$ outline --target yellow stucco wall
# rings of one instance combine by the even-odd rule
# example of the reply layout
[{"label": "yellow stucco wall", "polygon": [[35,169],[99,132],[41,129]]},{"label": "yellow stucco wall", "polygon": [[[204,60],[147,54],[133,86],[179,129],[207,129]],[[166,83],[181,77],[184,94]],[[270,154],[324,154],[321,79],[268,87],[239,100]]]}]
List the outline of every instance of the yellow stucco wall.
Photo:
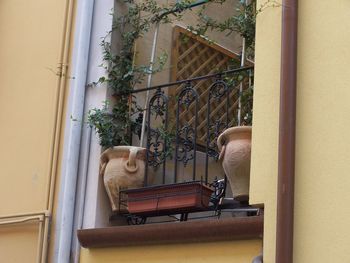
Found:
[{"label": "yellow stucco wall", "polygon": [[30,223],[26,223],[25,225],[20,225],[0,226],[0,262],[9,263],[18,263],[27,262],[29,263],[36,262],[38,245],[38,240],[39,226],[37,222]]},{"label": "yellow stucco wall", "polygon": [[340,0],[336,3],[312,0],[300,2],[300,11],[298,81],[296,172],[295,227],[295,262],[350,262],[350,254],[348,250],[350,243],[350,220],[348,220],[350,213],[350,193],[349,189],[350,183],[349,173],[350,169],[350,140],[348,136],[350,132],[350,91],[349,87],[350,79],[350,22],[349,18],[350,2],[346,0]]},{"label": "yellow stucco wall", "polygon": [[145,246],[118,248],[90,249],[83,249],[81,256],[81,263],[115,263],[122,262],[145,263],[219,263],[223,262],[238,263],[250,263],[254,257],[258,255],[261,251],[261,241],[257,240],[250,240],[246,241],[224,242],[194,244],[172,245]]},{"label": "yellow stucco wall", "polygon": [[[350,79],[350,22],[349,18],[350,2],[346,0],[326,1],[309,0],[299,2],[299,8],[297,108],[295,211],[294,262],[298,263],[311,262],[350,262],[349,246],[350,242],[349,204],[350,198],[350,173],[350,141],[347,137],[350,133],[350,91],[349,87]],[[270,8],[258,15],[256,59],[256,75],[254,105],[253,151],[252,156],[251,195],[253,203],[265,203],[264,262],[273,263],[275,251],[275,223],[278,129],[279,92],[280,40],[281,8]]]},{"label": "yellow stucco wall", "polygon": [[[57,104],[59,84],[58,67],[61,60],[67,2],[60,0],[50,1],[40,0],[32,1],[10,0],[2,0],[0,4],[0,118],[1,125],[0,134],[0,201],[0,216],[41,211],[48,209],[48,192],[49,188],[53,149],[53,142]],[[37,221],[5,226],[0,226],[0,262],[36,262],[39,230],[39,224]]]},{"label": "yellow stucco wall", "polygon": [[[264,9],[257,17],[256,40],[255,69],[254,98],[253,130],[252,137],[252,154],[250,192],[250,204],[259,204],[263,203],[265,207],[264,224],[264,262],[273,263],[274,253],[275,253],[276,197],[278,151],[279,99],[280,77],[280,49],[281,15],[281,8],[278,7]],[[258,6],[266,2],[265,0],[258,1]]]}]

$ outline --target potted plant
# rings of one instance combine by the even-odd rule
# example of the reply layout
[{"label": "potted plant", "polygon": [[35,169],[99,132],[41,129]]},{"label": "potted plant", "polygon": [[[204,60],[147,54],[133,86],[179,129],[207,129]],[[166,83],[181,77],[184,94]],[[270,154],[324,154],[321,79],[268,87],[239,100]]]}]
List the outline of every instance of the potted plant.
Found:
[{"label": "potted plant", "polygon": [[[131,136],[131,131],[134,124],[132,117],[134,109],[130,107],[133,98],[129,94],[135,84],[140,82],[146,73],[146,67],[135,67],[133,64],[133,49],[135,41],[145,32],[149,29],[151,21],[139,18],[142,11],[148,9],[130,1],[126,1],[128,8],[127,14],[119,17],[114,20],[113,30],[102,40],[101,45],[103,52],[103,66],[108,75],[101,77],[98,81],[99,84],[105,83],[112,92],[114,102],[112,107],[107,101],[101,109],[94,108],[88,112],[88,123],[94,128],[100,139],[100,144],[104,150],[100,158],[100,175],[103,176],[104,184],[110,203],[113,212],[119,211],[119,192],[121,188],[133,188],[142,186],[144,178],[145,162],[145,153],[146,149],[141,147],[130,146]],[[121,43],[119,52],[113,52],[111,44],[107,39],[113,32],[119,34]]]},{"label": "potted plant", "polygon": [[112,111],[108,111],[108,104],[106,103],[102,109],[93,109],[89,112],[88,119],[88,123],[95,128],[100,140],[100,144],[104,150],[100,158],[100,174],[104,179],[104,183],[113,213],[119,210],[119,189],[127,187],[138,187],[143,184],[145,165],[145,149],[141,147],[129,146],[130,137],[129,133],[133,122],[129,116],[129,112],[125,110],[120,110],[120,106],[124,106],[122,102],[117,107],[113,107]]},{"label": "potted plant", "polygon": [[[102,109],[95,108],[89,111],[88,116],[88,123],[94,128],[98,135],[100,140],[100,144],[104,150],[100,159],[100,173],[103,177],[105,186],[113,212],[119,211],[119,192],[121,188],[133,188],[142,187],[144,180],[146,148],[140,147],[130,146],[131,138],[131,132],[138,126],[133,117],[133,114],[144,111],[137,106],[133,96],[130,95],[136,84],[141,83],[145,76],[162,70],[167,58],[166,54],[159,56],[157,66],[134,66],[134,42],[148,32],[152,25],[156,23],[168,23],[171,21],[167,13],[170,9],[161,7],[153,0],[148,0],[137,3],[133,0],[123,0],[127,7],[127,13],[114,19],[113,30],[102,40],[101,45],[103,52],[103,66],[107,73],[106,76],[101,77],[96,84],[100,84],[105,83],[112,92],[112,96],[113,104],[106,102]],[[120,41],[120,47],[118,51],[114,52],[110,43],[107,39],[113,33],[117,33]],[[176,9],[181,4],[176,4],[170,7]],[[145,131],[145,126],[140,129]]]}]

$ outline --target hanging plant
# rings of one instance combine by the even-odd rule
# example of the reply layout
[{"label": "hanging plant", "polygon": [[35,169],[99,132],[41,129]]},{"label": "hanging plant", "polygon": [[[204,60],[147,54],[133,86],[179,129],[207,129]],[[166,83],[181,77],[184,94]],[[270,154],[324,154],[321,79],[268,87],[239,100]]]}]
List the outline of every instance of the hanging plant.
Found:
[{"label": "hanging plant", "polygon": [[[101,147],[108,148],[117,145],[126,145],[130,144],[131,138],[131,132],[139,129],[138,124],[134,119],[134,115],[144,111],[136,103],[134,97],[130,94],[137,84],[141,83],[147,75],[154,74],[161,71],[163,69],[168,57],[166,53],[161,54],[153,65],[134,65],[134,50],[135,42],[142,37],[151,29],[154,24],[161,23],[171,23],[174,19],[178,20],[181,19],[181,15],[172,16],[171,11],[184,9],[193,2],[191,1],[186,1],[166,7],[159,5],[156,0],[146,0],[139,2],[132,0],[122,0],[128,6],[126,14],[114,18],[113,29],[102,39],[101,44],[103,55],[103,62],[101,66],[105,69],[107,75],[99,78],[95,85],[104,84],[111,90],[114,98],[114,103],[105,103],[101,109],[96,108],[89,111],[88,116],[88,122],[95,130],[99,136]],[[113,51],[111,42],[108,40],[114,33],[118,34],[120,43],[120,49],[116,52]]]}]

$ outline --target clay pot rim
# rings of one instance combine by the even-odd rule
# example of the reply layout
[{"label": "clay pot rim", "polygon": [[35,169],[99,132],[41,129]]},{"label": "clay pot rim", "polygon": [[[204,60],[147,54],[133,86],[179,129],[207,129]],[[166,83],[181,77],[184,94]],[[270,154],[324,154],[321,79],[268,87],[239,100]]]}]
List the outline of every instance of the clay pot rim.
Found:
[{"label": "clay pot rim", "polygon": [[114,146],[108,149],[111,149],[119,151],[127,151],[125,150],[129,151],[131,147],[132,148],[139,148],[141,152],[142,151],[145,151],[146,149],[147,148],[136,146],[125,145],[122,145],[118,146]]},{"label": "clay pot rim", "polygon": [[121,158],[128,159],[129,157],[130,148],[135,148],[135,147],[140,149],[137,154],[136,157],[138,159],[144,161],[146,160],[146,148],[142,147],[134,146],[114,146],[110,148],[108,148],[102,152],[101,156],[103,156],[104,153],[108,151],[114,151],[116,156],[117,157]]},{"label": "clay pot rim", "polygon": [[252,126],[235,126],[233,127],[227,128],[222,134],[224,133],[227,134],[242,132],[251,132],[252,128]]},{"label": "clay pot rim", "polygon": [[252,126],[236,126],[228,128],[222,132],[219,136],[217,140],[218,149],[221,150],[223,143],[221,143],[222,138],[228,135],[236,133],[251,133],[252,131]]}]

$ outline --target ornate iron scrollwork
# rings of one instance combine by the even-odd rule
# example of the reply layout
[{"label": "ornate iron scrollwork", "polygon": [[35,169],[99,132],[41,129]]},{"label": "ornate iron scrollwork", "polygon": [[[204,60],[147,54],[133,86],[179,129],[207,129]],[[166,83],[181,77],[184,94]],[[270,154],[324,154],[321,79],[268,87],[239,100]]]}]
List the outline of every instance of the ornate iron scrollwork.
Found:
[{"label": "ornate iron scrollwork", "polygon": [[[195,181],[196,161],[196,143],[197,137],[198,115],[198,95],[197,91],[193,88],[191,83],[189,81],[185,87],[181,90],[178,96],[177,102],[176,121],[176,128],[177,132],[176,137],[175,160],[175,167],[174,180],[176,183],[177,177],[177,167],[179,162],[182,162],[185,167],[189,161],[193,161],[193,178]],[[194,118],[190,121],[183,124],[180,121],[180,116],[184,111],[188,111],[190,107],[194,102]]]},{"label": "ornate iron scrollwork", "polygon": [[183,162],[185,167],[189,161],[194,159],[194,155],[193,151],[194,149],[195,135],[195,129],[186,124],[185,126],[184,126],[178,131],[179,137],[177,148],[177,153],[176,157],[177,161]]},{"label": "ornate iron scrollwork", "polygon": [[219,155],[217,144],[217,139],[218,137],[227,126],[226,123],[221,122],[220,120],[216,120],[214,124],[209,125],[209,129],[207,141],[208,145],[207,150],[207,154],[208,156],[213,158],[218,161]]},{"label": "ornate iron scrollwork", "polygon": [[[222,80],[220,74],[209,89],[209,94],[207,102],[207,136],[206,149],[207,153],[206,156],[206,160],[205,181],[208,182],[208,173],[209,157],[210,157],[217,161],[219,157],[219,154],[217,146],[217,139],[220,134],[224,129],[228,127],[229,95],[229,90],[227,84]],[[211,107],[214,102],[218,103],[224,100],[225,106],[225,114],[224,121],[221,120],[222,116],[217,116],[212,116],[212,111]]]},{"label": "ornate iron scrollwork", "polygon": [[149,131],[148,141],[147,144],[147,148],[149,151],[148,165],[153,167],[157,167],[162,164],[165,160],[166,156],[165,151],[165,143],[163,138],[161,138],[159,129],[154,129],[150,128]]},{"label": "ornate iron scrollwork", "polygon": [[158,89],[155,94],[151,98],[149,103],[150,115],[154,114],[156,116],[153,118],[157,119],[158,117],[162,118],[162,121],[165,122],[165,118],[168,110],[168,99],[167,97],[162,90]]},{"label": "ornate iron scrollwork", "polygon": [[166,152],[165,154],[166,148],[166,144],[165,139],[161,137],[160,127],[152,128],[151,123],[151,116],[153,120],[158,120],[158,125],[162,125],[165,129],[167,128],[168,108],[168,98],[162,90],[158,89],[155,93],[151,98],[149,102],[149,107],[147,127],[148,127],[147,142],[147,148],[149,153],[148,156],[148,165],[155,167],[157,167],[165,162]]},{"label": "ornate iron scrollwork", "polygon": [[212,99],[220,99],[224,96],[225,96],[228,89],[227,84],[220,78],[218,78],[212,85],[209,90],[209,94],[210,94],[209,100]]},{"label": "ornate iron scrollwork", "polygon": [[[218,137],[223,130],[228,127],[228,112],[229,108],[228,93],[229,90],[227,85],[219,76],[209,89],[209,94],[207,108],[207,143],[208,155],[213,158],[217,160],[219,155],[216,142]],[[226,99],[225,115],[225,121],[220,121],[222,116],[218,116],[218,118],[211,117],[211,106],[214,101],[219,102]]]},{"label": "ornate iron scrollwork", "polygon": [[[148,116],[146,124],[147,128],[147,139],[146,164],[145,185],[147,185],[148,175],[148,167],[158,168],[161,165],[163,165],[163,184],[165,181],[165,168],[167,152],[167,143],[165,138],[161,136],[161,129],[167,130],[168,122],[168,98],[161,89],[157,89],[155,93],[149,101],[148,106]],[[159,126],[155,128],[151,125]]]},{"label": "ornate iron scrollwork", "polygon": [[185,106],[188,110],[188,108],[194,101],[198,100],[198,96],[197,92],[192,86],[190,82],[181,90],[181,91],[178,98],[178,106]]}]

